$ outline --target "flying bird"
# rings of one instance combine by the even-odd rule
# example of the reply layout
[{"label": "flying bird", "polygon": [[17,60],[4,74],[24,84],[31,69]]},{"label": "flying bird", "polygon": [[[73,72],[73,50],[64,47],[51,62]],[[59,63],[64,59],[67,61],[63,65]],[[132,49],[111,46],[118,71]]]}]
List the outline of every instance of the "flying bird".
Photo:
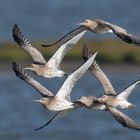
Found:
[{"label": "flying bird", "polygon": [[44,108],[50,111],[54,111],[57,112],[57,113],[51,120],[44,125],[36,129],[37,130],[38,130],[46,126],[47,125],[59,114],[66,111],[66,112],[69,111],[73,110],[79,107],[83,106],[84,105],[80,103],[80,104],[72,102],[71,99],[70,95],[72,90],[75,85],[77,81],[88,69],[91,66],[95,59],[97,53],[96,53],[92,56],[82,65],[67,77],[59,91],[55,95],[50,91],[48,90],[34,79],[30,76],[27,75],[27,73],[25,73],[24,69],[23,69],[15,63],[13,63],[13,69],[16,75],[16,76],[20,78],[33,87],[41,94],[42,98],[38,100],[33,100],[36,102],[38,102],[42,104]]},{"label": "flying bird", "polygon": [[88,19],[86,21],[85,19],[82,23],[78,23],[79,27],[78,27],[73,30],[69,32],[65,35],[59,39],[54,43],[45,45],[41,45],[44,47],[50,47],[57,44],[65,42],[77,34],[78,34],[83,31],[86,30],[88,30],[95,33],[101,33],[99,34],[109,33],[113,33],[117,36],[122,40],[125,42],[130,43],[128,44],[133,44],[137,46],[140,46],[140,38],[128,33],[127,32],[126,30],[121,27],[118,26],[105,21],[100,19],[96,19],[92,20]]},{"label": "flying bird", "polygon": [[[128,97],[137,86],[140,86],[140,80],[135,81],[135,82],[122,91],[121,93],[117,95],[117,94],[113,87],[111,83],[105,74],[101,69],[97,63],[95,60],[93,64],[90,68],[91,73],[95,76],[102,86],[104,90],[104,95],[101,96],[100,99],[105,101],[107,100],[109,105],[110,102],[110,106],[122,108],[131,108],[136,106],[127,101],[127,99]],[[92,55],[87,47],[85,46],[83,49],[83,57],[85,61]]]},{"label": "flying bird", "polygon": [[[140,86],[140,80],[138,80],[133,83],[123,90],[120,94],[116,94],[116,92],[113,87],[111,83],[105,74],[101,69],[95,60],[93,64],[90,68],[91,73],[95,76],[102,86],[104,90],[104,94],[102,95],[98,98],[93,103],[89,108],[105,110],[109,111],[115,118],[118,122],[122,124],[122,125],[131,129],[138,130],[140,130],[140,127],[130,118],[118,110],[119,109],[124,109],[131,108],[135,107],[135,105],[127,101],[128,97],[136,87]],[[88,61],[86,60],[92,55],[87,47],[85,46],[83,49],[83,55],[84,61]]]},{"label": "flying bird", "polygon": [[123,126],[134,130],[140,130],[140,129],[139,125],[135,122],[129,117],[117,109],[108,105],[106,105],[107,110],[111,113],[116,120]]},{"label": "flying bird", "polygon": [[140,38],[137,37],[131,34],[127,33],[128,32],[124,29],[116,25],[110,23],[100,19],[89,20],[88,18],[88,20],[84,20],[84,22],[78,24],[81,26],[84,26],[88,28],[91,31],[95,33],[109,33],[107,32],[113,33],[117,36],[122,40],[125,42],[130,43],[128,44],[133,44],[137,46],[140,46]]},{"label": "flying bird", "polygon": [[42,55],[37,49],[33,47],[29,41],[21,32],[17,24],[15,24],[12,30],[13,37],[15,41],[20,47],[23,50],[29,55],[31,56],[33,60],[33,65],[32,63],[29,67],[23,68],[26,69],[33,71],[35,74],[45,78],[62,77],[63,77],[67,75],[64,71],[60,70],[60,66],[61,62],[64,57],[65,54],[76,44],[85,33],[86,31],[81,32],[59,47],[58,49],[50,59],[49,59],[47,63],[46,61]]}]

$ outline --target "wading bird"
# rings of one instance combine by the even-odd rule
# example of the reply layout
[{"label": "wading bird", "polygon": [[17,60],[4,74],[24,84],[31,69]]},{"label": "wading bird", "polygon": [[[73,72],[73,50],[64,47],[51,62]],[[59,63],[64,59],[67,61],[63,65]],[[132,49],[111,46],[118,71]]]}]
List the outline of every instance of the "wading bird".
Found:
[{"label": "wading bird", "polygon": [[122,40],[130,44],[133,44],[137,46],[140,46],[140,38],[137,37],[131,34],[127,33],[128,32],[124,29],[118,26],[105,21],[100,19],[95,19],[93,20],[84,20],[84,22],[80,23],[79,24],[79,25],[87,27],[90,31],[97,33],[106,33],[110,32],[115,34],[116,35]]},{"label": "wading bird", "polygon": [[56,44],[67,41],[70,38],[77,34],[78,34],[83,31],[86,30],[93,31],[91,32],[103,34],[104,33],[113,33],[117,36],[122,40],[125,42],[130,43],[128,44],[133,44],[137,46],[140,46],[140,38],[137,37],[131,34],[127,33],[128,32],[124,29],[116,25],[110,23],[100,19],[89,20],[88,18],[88,20],[84,20],[82,23],[78,23],[79,27],[71,31],[65,35],[57,41],[55,43],[44,45],[41,46],[46,47],[50,47]]},{"label": "wading bird", "polygon": [[[95,76],[102,86],[104,90],[104,94],[100,96],[100,97],[95,100],[97,101],[93,101],[93,103],[89,108],[105,110],[109,111],[115,118],[115,119],[125,127],[136,130],[140,130],[140,127],[130,118],[118,110],[119,109],[123,109],[132,108],[136,106],[126,100],[128,99],[128,97],[136,87],[140,86],[140,80],[138,80],[129,86],[125,89],[119,94],[116,94],[116,93],[112,85],[109,80],[105,74],[101,69],[95,60],[93,64],[90,68],[91,73]],[[88,58],[92,55],[89,51],[87,47],[84,47],[83,50],[83,55],[84,61],[88,60]]]},{"label": "wading bird", "polygon": [[28,40],[21,32],[18,26],[15,24],[12,31],[13,35],[13,37],[15,41],[20,47],[22,49],[28,54],[32,57],[33,61],[33,65],[32,63],[29,67],[23,69],[27,69],[33,71],[35,74],[45,78],[62,77],[66,76],[66,73],[64,71],[60,70],[60,66],[61,62],[64,57],[65,54],[76,44],[85,33],[87,31],[84,31],[80,33],[75,36],[58,48],[58,49],[54,54],[49,60],[47,63],[46,61],[42,55],[37,49],[32,46]]},{"label": "wading bird", "polygon": [[13,69],[16,75],[16,76],[20,78],[33,87],[41,94],[42,98],[38,100],[33,100],[36,102],[38,102],[42,104],[44,108],[50,111],[54,111],[57,112],[55,116],[48,122],[44,125],[36,129],[37,130],[38,130],[46,126],[47,125],[59,114],[66,111],[66,112],[69,111],[73,110],[79,107],[83,106],[82,102],[78,104],[77,102],[75,103],[71,101],[71,99],[70,95],[73,88],[77,81],[88,69],[91,66],[95,59],[97,53],[96,53],[92,56],[82,65],[67,77],[59,91],[55,95],[35,80],[30,76],[26,75],[28,74],[24,72],[24,70],[15,63],[13,63]]}]

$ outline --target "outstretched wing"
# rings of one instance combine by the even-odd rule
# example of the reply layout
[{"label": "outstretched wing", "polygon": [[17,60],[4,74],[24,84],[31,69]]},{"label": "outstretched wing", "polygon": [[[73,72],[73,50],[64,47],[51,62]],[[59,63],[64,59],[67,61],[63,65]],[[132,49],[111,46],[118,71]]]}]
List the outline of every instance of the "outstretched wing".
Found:
[{"label": "outstretched wing", "polygon": [[115,32],[127,33],[127,31],[121,27],[110,23],[100,19],[95,19],[95,21],[97,21],[100,25],[101,27],[101,25],[107,27],[111,29],[112,31],[112,32],[116,33]]},{"label": "outstretched wing", "polygon": [[57,112],[49,121],[40,127],[36,128],[34,131],[40,130],[41,129],[47,126],[55,119],[60,116],[64,116],[63,115],[76,109],[78,108],[76,107],[72,109],[68,109],[61,111]]},{"label": "outstretched wing", "polygon": [[34,79],[30,76],[18,65],[14,62],[13,63],[13,69],[17,77],[18,77],[34,88],[40,93],[42,97],[55,96],[51,93],[53,92],[51,92],[47,89]]},{"label": "outstretched wing", "polygon": [[125,127],[136,130],[140,130],[140,128],[136,122],[135,122],[129,117],[121,112],[117,109],[106,105],[107,110],[112,114],[117,121]]},{"label": "outstretched wing", "polygon": [[[116,95],[116,93],[112,85],[109,80],[105,74],[99,66],[95,60],[94,62],[90,68],[91,73],[94,74],[97,79],[98,79],[104,90],[104,93],[107,94],[111,94]],[[92,55],[89,50],[85,45],[84,47],[82,53],[84,61],[88,61],[86,60]]]},{"label": "outstretched wing", "polygon": [[105,25],[109,27],[113,32],[116,36],[117,36],[122,40],[130,44],[133,44],[137,46],[140,46],[140,38],[137,37],[131,34],[128,34],[126,30],[116,25],[112,24],[108,22],[106,22],[102,20],[101,20],[103,25]]},{"label": "outstretched wing", "polygon": [[125,89],[119,94],[118,93],[117,98],[122,98],[126,100],[127,100],[128,97],[136,87],[140,86],[140,80],[138,80],[136,81]]},{"label": "outstretched wing", "polygon": [[113,32],[121,39],[126,42],[130,44],[133,44],[137,46],[140,46],[140,38],[137,37],[131,34],[126,33],[122,33],[115,31]]},{"label": "outstretched wing", "polygon": [[77,28],[72,30],[72,31],[69,32],[65,35],[55,42],[51,44],[43,45],[41,46],[46,47],[50,47],[58,44],[62,44],[62,45],[70,40],[75,36],[80,33],[88,29],[86,28],[88,27],[82,26],[81,26]]},{"label": "outstretched wing", "polygon": [[21,32],[18,26],[16,25],[18,24],[15,24],[12,31],[13,37],[15,41],[21,48],[22,49],[28,54],[31,56],[34,62],[34,63],[45,64],[46,64],[46,62],[42,55],[37,49],[32,46],[28,40]]},{"label": "outstretched wing", "polygon": [[71,90],[72,90],[74,86],[77,81],[88,69],[90,67],[94,61],[97,54],[96,52],[92,57],[91,57],[81,66],[71,74],[69,75],[67,79],[66,79],[64,83],[56,95],[56,97],[62,98],[70,101],[71,98],[70,97]]},{"label": "outstretched wing", "polygon": [[59,115],[60,115],[61,112],[57,112],[49,121],[40,127],[37,128],[33,131],[37,131],[42,129],[48,125]]},{"label": "outstretched wing", "polygon": [[50,67],[58,69],[60,68],[60,64],[62,60],[63,59],[65,54],[73,47],[74,47],[74,46],[80,39],[85,33],[87,31],[84,31],[80,33],[75,36],[70,40],[66,42],[66,43],[59,47],[57,51],[55,53],[47,63],[48,67]]}]

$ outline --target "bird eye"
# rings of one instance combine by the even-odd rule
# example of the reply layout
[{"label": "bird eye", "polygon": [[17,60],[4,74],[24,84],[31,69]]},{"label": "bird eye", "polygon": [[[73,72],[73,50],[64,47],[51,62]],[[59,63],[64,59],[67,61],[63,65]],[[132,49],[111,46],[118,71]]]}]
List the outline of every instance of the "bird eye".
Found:
[{"label": "bird eye", "polygon": [[88,23],[88,20],[83,21],[86,23]]}]

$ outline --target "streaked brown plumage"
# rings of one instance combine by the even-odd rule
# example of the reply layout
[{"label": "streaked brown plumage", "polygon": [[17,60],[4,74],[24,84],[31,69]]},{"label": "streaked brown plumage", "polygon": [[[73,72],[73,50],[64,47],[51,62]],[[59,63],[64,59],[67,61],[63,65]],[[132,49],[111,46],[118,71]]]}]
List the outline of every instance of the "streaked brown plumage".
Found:
[{"label": "streaked brown plumage", "polygon": [[92,64],[93,63],[97,53],[94,54],[94,55],[89,58],[89,60],[82,65],[67,77],[59,91],[55,95],[48,90],[34,79],[30,76],[27,75],[22,68],[15,63],[13,63],[13,69],[17,77],[21,78],[23,80],[28,84],[35,88],[38,92],[39,91],[42,97],[41,99],[34,101],[41,103],[47,110],[61,112],[67,111],[71,111],[72,110],[83,106],[84,105],[72,102],[71,101],[70,95],[73,88],[77,81],[88,69]]},{"label": "streaked brown plumage", "polygon": [[130,44],[133,44],[137,46],[140,46],[140,38],[137,37],[131,34],[128,34],[126,30],[118,26],[105,21],[100,19],[96,19],[92,20],[84,20],[84,22],[78,24],[81,26],[84,26],[88,28],[91,31],[97,33],[106,33],[111,32],[115,34],[117,36],[122,40]]},{"label": "streaked brown plumage", "polygon": [[101,33],[99,34],[108,33],[113,33],[117,36],[122,40],[125,42],[130,43],[128,44],[133,44],[137,46],[140,46],[140,38],[128,33],[127,32],[126,30],[121,27],[118,26],[105,21],[100,19],[92,19],[94,20],[87,19],[89,20],[84,20],[83,22],[78,24],[79,26],[80,24],[80,26],[69,32],[65,35],[59,39],[54,43],[45,45],[41,45],[45,47],[50,47],[54,45],[63,43],[67,41],[74,36],[85,30],[87,30],[91,31],[95,33]]},{"label": "streaked brown plumage", "polygon": [[[90,108],[94,108],[97,103],[98,110],[99,109],[108,110],[115,118],[115,119],[125,127],[136,130],[140,130],[140,127],[130,118],[121,112],[116,108],[120,108],[121,109],[132,108],[136,106],[127,101],[127,99],[128,97],[137,86],[140,86],[140,80],[137,81],[133,83],[125,89],[119,94],[117,95],[112,85],[109,80],[105,74],[100,68],[96,61],[95,60],[93,64],[90,68],[91,73],[95,75],[95,76],[102,86],[104,90],[104,94],[102,95],[98,98],[96,98],[96,101],[94,101]],[[85,62],[91,55],[92,55],[86,46],[83,49],[83,56]],[[99,102],[100,104],[100,106],[98,106]]]},{"label": "streaked brown plumage", "polygon": [[60,70],[60,66],[61,62],[64,57],[64,56],[80,39],[85,33],[86,31],[81,32],[75,36],[58,48],[58,49],[54,54],[49,60],[47,63],[46,61],[42,55],[37,49],[32,46],[28,40],[21,32],[18,26],[15,24],[12,31],[13,37],[15,41],[20,47],[23,50],[32,57],[33,61],[33,65],[32,63],[29,67],[23,69],[28,69],[34,72],[35,74],[45,78],[62,77],[66,76],[66,73],[64,71]]}]

